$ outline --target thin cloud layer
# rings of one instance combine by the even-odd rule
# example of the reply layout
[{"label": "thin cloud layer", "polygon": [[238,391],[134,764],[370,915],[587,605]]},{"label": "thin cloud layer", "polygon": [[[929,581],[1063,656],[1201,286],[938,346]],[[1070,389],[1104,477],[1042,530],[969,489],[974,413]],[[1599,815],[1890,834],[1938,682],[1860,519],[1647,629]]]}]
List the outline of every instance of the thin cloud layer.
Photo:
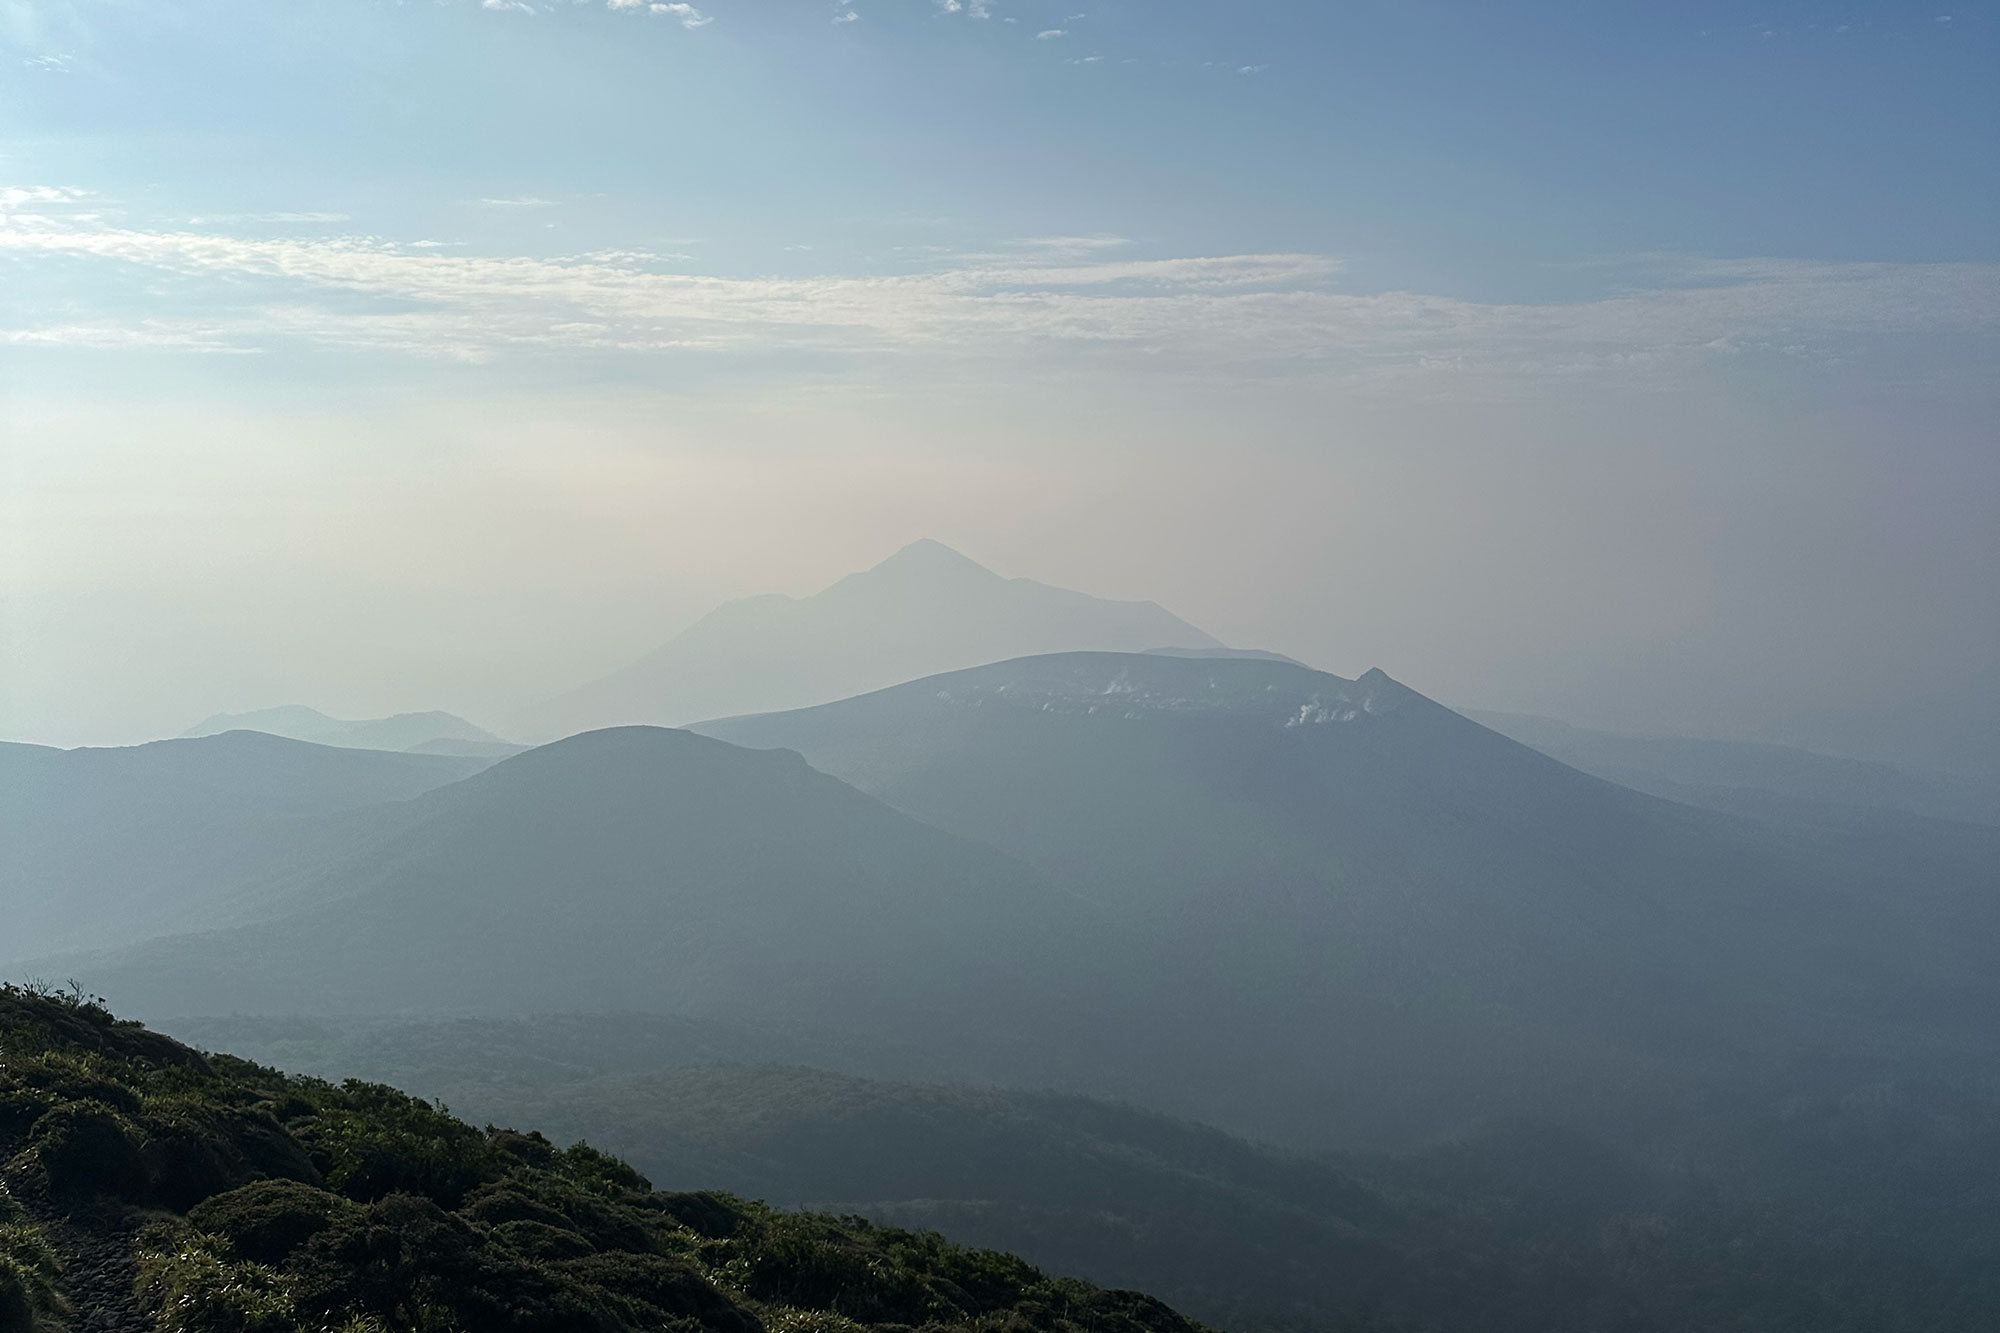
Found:
[{"label": "thin cloud layer", "polygon": [[[1237,370],[1373,373],[1414,369],[1526,373],[1631,372],[1668,359],[1726,355],[1752,347],[1812,358],[1843,337],[1892,334],[1991,332],[2000,320],[2000,265],[1678,260],[1655,263],[1651,286],[1600,299],[1552,304],[1492,304],[1416,292],[1342,292],[1337,260],[1312,254],[1250,254],[1143,259],[1123,257],[1119,237],[1041,237],[1003,253],[958,257],[916,274],[735,277],[663,271],[661,257],[611,252],[580,256],[472,255],[369,237],[241,236],[218,230],[121,227],[80,209],[76,190],[0,186],[0,258],[21,266],[84,265],[85,281],[65,281],[65,299],[38,315],[32,299],[14,302],[0,337],[12,343],[255,351],[302,343],[476,361],[517,354],[834,352],[861,355],[1018,356],[1053,347],[1122,354],[1160,363]],[[144,308],[145,293],[160,276],[173,275],[180,301],[196,300],[198,316]],[[76,292],[99,292],[100,309],[79,311]]]}]

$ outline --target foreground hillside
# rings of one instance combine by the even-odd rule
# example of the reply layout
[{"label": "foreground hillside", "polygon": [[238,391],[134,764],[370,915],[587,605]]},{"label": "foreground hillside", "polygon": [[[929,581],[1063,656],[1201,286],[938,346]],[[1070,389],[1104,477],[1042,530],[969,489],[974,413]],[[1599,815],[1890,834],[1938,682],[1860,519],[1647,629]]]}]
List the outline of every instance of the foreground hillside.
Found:
[{"label": "foreground hillside", "polygon": [[657,1193],[631,1167],[582,1145],[560,1150],[540,1135],[476,1128],[385,1086],[296,1079],[226,1056],[208,1058],[81,1001],[4,989],[0,999],[0,1329],[158,1330],[162,1333],[289,1333],[293,1330],[585,1333],[657,1328],[836,1333],[874,1327],[1109,1333],[1197,1333],[1198,1327],[1152,1299],[1047,1276],[1017,1258],[854,1219],[782,1213],[715,1194]]},{"label": "foreground hillside", "polygon": [[[659,1178],[939,1232],[1109,1287],[1144,1289],[1202,1321],[1244,1333],[1363,1328],[1469,1333],[1948,1333],[1989,1333],[2000,1320],[2000,1099],[1976,1082],[1806,1082],[1723,1101],[1636,1151],[1547,1125],[1495,1124],[1408,1155],[1316,1157],[1260,1145],[1125,1104],[1004,1088],[851,1078],[812,1068],[714,1064],[718,1048],[742,1049],[743,1033],[636,1016],[568,1015],[522,1020],[314,1022],[233,1018],[175,1031],[293,1069],[392,1082],[444,1100],[481,1121],[535,1125],[563,1142],[582,1137]],[[791,1059],[783,1034],[762,1033],[765,1058]]]}]

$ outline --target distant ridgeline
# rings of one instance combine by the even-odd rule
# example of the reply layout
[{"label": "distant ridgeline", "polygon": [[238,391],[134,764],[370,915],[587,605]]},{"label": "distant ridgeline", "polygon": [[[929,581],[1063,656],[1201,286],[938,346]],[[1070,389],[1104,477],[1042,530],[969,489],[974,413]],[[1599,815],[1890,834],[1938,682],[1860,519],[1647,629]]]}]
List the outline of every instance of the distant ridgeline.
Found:
[{"label": "distant ridgeline", "polygon": [[453,714],[437,711],[404,713],[382,718],[355,720],[337,719],[302,705],[287,705],[245,713],[214,715],[184,733],[184,738],[200,738],[235,731],[253,731],[327,746],[499,758],[520,751],[519,747]]},{"label": "distant ridgeline", "polygon": [[0,989],[0,1330],[157,1330],[161,1333],[604,1333],[664,1329],[751,1333],[855,1333],[866,1328],[1071,1333],[1199,1333],[1199,1327],[1151,1298],[1047,1276],[1019,1259],[851,1218],[782,1213],[717,1194],[656,1192],[632,1167],[580,1144],[561,1150],[540,1135],[476,1128],[385,1086],[297,1079],[226,1056],[207,1057],[78,999]]},{"label": "distant ridgeline", "polygon": [[1276,660],[1072,652],[996,663],[813,708],[676,730],[632,726],[582,734],[498,762],[327,749],[243,733],[116,752],[23,752],[19,827],[0,821],[27,874],[0,878],[0,911],[33,927],[13,976],[72,978],[149,1021],[204,1015],[512,1015],[628,1011],[824,1033],[819,1049],[889,1044],[913,1058],[858,1066],[827,1055],[806,1062],[894,1079],[971,1079],[1110,1096],[1299,1148],[1409,1147],[1509,1116],[1551,1119],[1600,1133],[1651,1135],[1730,1091],[1837,1065],[1870,1078],[2000,1072],[2000,830],[1934,821],[1786,826],[1677,805],[1590,777],[1489,730],[1374,671],[1351,681]]},{"label": "distant ridgeline", "polygon": [[[1698,809],[1586,775],[1371,671],[1353,679],[1199,646],[1177,653],[1075,651],[1001,661],[814,707],[677,729],[595,730],[504,759],[339,749],[242,731],[112,751],[0,746],[0,948],[14,977],[72,978],[146,1020],[192,1036],[202,1015],[271,1022],[260,1058],[326,1073],[367,1072],[366,1063],[297,1058],[317,1022],[428,1023],[375,1078],[622,1149],[655,1174],[926,1223],[1115,1285],[1141,1286],[1232,1329],[1337,1328],[1350,1314],[1463,1333],[1631,1330],[1989,1333],[2000,1307],[2000,829],[1798,796],[1783,820]],[[69,1101],[94,1100],[78,1161],[138,1160],[154,1200],[180,1165],[237,1161],[193,1112],[222,1080],[304,1150],[370,1155],[327,1127],[386,1113],[373,1101],[217,1061],[135,1076],[87,1059]],[[425,1146],[393,1171],[513,1160],[390,1101]],[[23,1108],[36,1136],[50,1085],[11,1058],[0,1107]],[[875,1083],[771,1073],[655,1078],[687,1063],[814,1067]],[[982,582],[930,556],[897,575],[917,582]],[[550,1040],[468,1039],[471,1020],[508,1020]],[[554,1207],[486,1223],[583,1224]],[[1176,1135],[1159,1112],[1243,1136]],[[1002,1099],[936,1091],[967,1082],[1015,1090]],[[551,1156],[532,1170],[581,1172],[581,1157]],[[347,1187],[338,1153],[312,1169]],[[1283,1162],[1241,1140],[1285,1145]]]},{"label": "distant ridgeline", "polygon": [[1107,600],[1018,578],[1005,578],[937,542],[923,539],[809,597],[757,596],[724,604],[645,657],[608,676],[537,706],[515,722],[520,734],[544,738],[620,724],[683,725],[703,719],[817,704],[941,672],[1032,654],[1085,650],[1136,652],[1163,649],[1203,652],[1227,651],[1216,639],[1154,603]]}]

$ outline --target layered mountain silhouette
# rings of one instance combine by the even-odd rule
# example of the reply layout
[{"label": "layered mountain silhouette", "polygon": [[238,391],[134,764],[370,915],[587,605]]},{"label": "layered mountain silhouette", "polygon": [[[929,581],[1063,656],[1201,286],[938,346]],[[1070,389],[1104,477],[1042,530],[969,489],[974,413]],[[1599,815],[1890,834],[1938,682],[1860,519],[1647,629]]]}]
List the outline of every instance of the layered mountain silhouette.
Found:
[{"label": "layered mountain silhouette", "polygon": [[813,705],[931,674],[1028,654],[1073,650],[1220,649],[1217,640],[1151,602],[1115,602],[1022,579],[1005,579],[936,541],[922,540],[810,597],[762,596],[726,603],[633,665],[529,711],[521,722],[522,733],[547,738],[594,728],[633,723],[680,725],[712,717]]},{"label": "layered mountain silhouette", "polygon": [[507,760],[470,779],[347,823],[343,854],[286,885],[287,914],[251,927],[161,940],[64,966],[91,988],[146,1014],[477,1012],[629,1009],[930,1037],[938,1044],[1018,1041],[1024,1012],[1059,1004],[1102,932],[1086,908],[1037,873],[993,850],[926,826],[809,767],[797,755],[746,750],[679,730],[624,728],[585,734]]},{"label": "layered mountain silhouette", "polygon": [[1712,739],[1635,736],[1581,727],[1532,715],[1467,711],[1474,720],[1579,769],[1636,789],[1691,804],[1770,817],[1824,817],[1829,808],[1896,811],[1932,818],[2000,824],[2000,785],[1951,774],[1923,772],[1886,763],[1825,755],[1788,746]]},{"label": "layered mountain silhouette", "polygon": [[[1293,1144],[1409,1143],[1509,1114],[1629,1128],[1806,1059],[1924,1070],[1991,1069],[2000,995],[2000,914],[1990,890],[2000,831],[1940,823],[1935,834],[1784,828],[1665,802],[1582,774],[1457,715],[1376,671],[1350,681],[1266,658],[1080,653],[1033,657],[925,679],[828,706],[713,724],[712,737],[647,727],[583,733],[409,799],[293,820],[232,864],[209,860],[199,893],[225,897],[244,924],[42,965],[146,1014],[498,1014],[626,1010],[766,1028],[814,1028],[810,1059],[842,1065],[841,1050],[912,1050],[922,1077],[985,1077],[1108,1094]],[[240,735],[180,744],[296,745]]]},{"label": "layered mountain silhouette", "polygon": [[62,750],[22,744],[0,745],[0,962],[84,947],[106,947],[166,932],[225,924],[250,905],[239,895],[265,892],[312,858],[340,846],[341,820],[315,824],[315,819],[419,795],[477,772],[487,761],[475,758],[385,753],[326,747],[248,730],[202,738],[163,741],[131,747]]},{"label": "layered mountain silhouette", "polygon": [[1133,1093],[1209,1121],[1295,1141],[1385,1136],[1554,1107],[1615,1122],[1717,1079],[1745,1077],[1807,1051],[1991,1050],[1987,1024],[2000,1014],[1990,873],[2000,837],[1970,826],[1919,839],[1878,832],[1804,833],[1662,801],[1582,774],[1480,726],[1373,670],[1353,682],[1278,661],[1080,653],[1029,658],[930,678],[818,708],[703,725],[702,731],[745,745],[786,747],[922,820],[1017,855],[1148,935],[1175,985],[1154,1010],[1157,1063],[1175,1073]]},{"label": "layered mountain silhouette", "polygon": [[336,719],[304,705],[287,705],[245,713],[214,715],[184,733],[185,738],[204,737],[242,729],[337,747],[399,751],[404,750],[497,758],[519,750],[492,733],[450,713],[435,711],[404,713],[382,718],[358,720]]}]

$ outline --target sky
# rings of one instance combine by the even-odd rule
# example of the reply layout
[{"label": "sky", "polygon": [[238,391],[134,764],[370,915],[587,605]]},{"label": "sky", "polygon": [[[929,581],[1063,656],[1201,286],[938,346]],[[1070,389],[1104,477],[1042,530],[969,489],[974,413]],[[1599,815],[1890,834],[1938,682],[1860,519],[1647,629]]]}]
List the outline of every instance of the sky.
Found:
[{"label": "sky", "polygon": [[0,0],[0,736],[53,744],[124,743],[178,732],[207,714],[301,701],[349,717],[439,707],[487,719],[623,664],[729,596],[809,592],[926,535],[1005,573],[1165,605],[1221,637],[1352,675],[1374,665],[1443,700],[1637,732],[1745,737],[1977,772],[2000,764],[2000,14],[1993,5],[859,0],[576,0]]}]

